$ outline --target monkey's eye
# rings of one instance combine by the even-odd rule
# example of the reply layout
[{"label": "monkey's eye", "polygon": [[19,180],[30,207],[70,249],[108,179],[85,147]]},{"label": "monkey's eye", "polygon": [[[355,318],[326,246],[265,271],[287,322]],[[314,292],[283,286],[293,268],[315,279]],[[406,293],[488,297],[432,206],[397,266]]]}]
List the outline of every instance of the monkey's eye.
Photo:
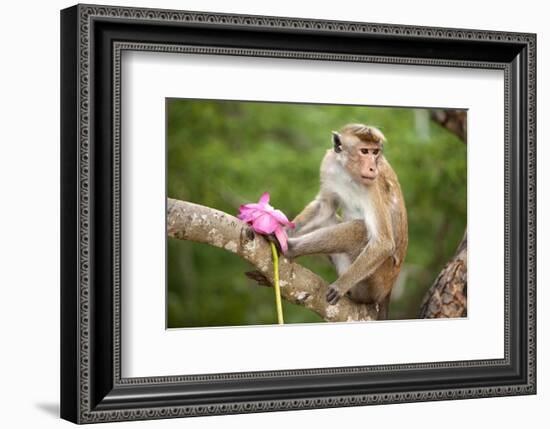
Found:
[{"label": "monkey's eye", "polygon": [[378,155],[379,151],[379,149],[374,149],[373,152],[374,155]]},{"label": "monkey's eye", "polygon": [[368,153],[368,149],[366,148],[361,148],[360,150],[361,154],[367,155]]}]

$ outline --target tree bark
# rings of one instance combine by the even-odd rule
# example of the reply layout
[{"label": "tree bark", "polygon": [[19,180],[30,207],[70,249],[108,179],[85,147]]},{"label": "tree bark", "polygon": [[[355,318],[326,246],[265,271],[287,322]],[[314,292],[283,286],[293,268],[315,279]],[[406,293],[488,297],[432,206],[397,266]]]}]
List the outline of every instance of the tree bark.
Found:
[{"label": "tree bark", "polygon": [[467,141],[467,119],[465,110],[453,110],[435,109],[431,111],[431,118],[437,123],[442,126],[446,128],[461,139],[465,144]]},{"label": "tree bark", "polygon": [[456,253],[443,269],[425,296],[419,314],[419,318],[442,318],[465,317],[467,314],[467,236],[465,232],[462,240],[459,245]]},{"label": "tree bark", "polygon": [[[215,246],[236,254],[253,265],[258,271],[246,274],[261,284],[272,286],[273,281],[273,264],[270,244],[265,238],[257,234],[245,223],[235,217],[220,211],[200,205],[168,198],[167,207],[167,235],[172,238],[204,243]],[[301,305],[318,314],[325,320],[331,322],[376,320],[378,312],[375,306],[356,303],[344,296],[336,305],[327,304],[325,297],[328,285],[323,279],[304,267],[281,256],[279,260],[279,273],[282,298],[294,304]]]},{"label": "tree bark", "polygon": [[[466,230],[454,256],[446,265],[436,279],[424,297],[419,314],[419,318],[438,318],[465,317],[467,313],[467,230]],[[431,112],[430,118],[456,135],[465,143],[467,139],[466,111],[460,110],[444,110],[436,109]]]}]

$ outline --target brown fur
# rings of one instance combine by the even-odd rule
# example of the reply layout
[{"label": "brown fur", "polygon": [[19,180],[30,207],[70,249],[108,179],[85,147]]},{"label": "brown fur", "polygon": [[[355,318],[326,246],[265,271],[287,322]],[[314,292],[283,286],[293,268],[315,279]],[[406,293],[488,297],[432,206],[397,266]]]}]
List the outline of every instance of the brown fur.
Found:
[{"label": "brown fur", "polygon": [[[408,238],[407,216],[404,200],[396,174],[382,154],[385,137],[376,128],[358,124],[344,126],[340,133],[333,133],[334,149],[328,150],[321,166],[321,188],[318,195],[294,220],[296,228],[289,240],[289,249],[287,256],[291,258],[308,254],[329,254],[338,271],[339,277],[329,288],[327,295],[328,303],[335,304],[345,293],[356,302],[380,305],[379,319],[387,318],[389,298],[400,271],[407,250]],[[344,220],[335,214],[340,206],[343,210]]]}]

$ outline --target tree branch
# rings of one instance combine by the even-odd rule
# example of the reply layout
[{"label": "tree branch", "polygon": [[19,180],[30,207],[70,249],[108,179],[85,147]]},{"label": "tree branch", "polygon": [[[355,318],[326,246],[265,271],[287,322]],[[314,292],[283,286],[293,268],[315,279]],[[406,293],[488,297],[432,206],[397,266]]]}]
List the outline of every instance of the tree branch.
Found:
[{"label": "tree branch", "polygon": [[[425,295],[419,313],[419,318],[426,318],[465,317],[467,313],[467,228],[455,254],[445,266]],[[456,135],[466,144],[467,140],[467,120],[466,111],[460,110],[448,110],[436,109],[431,112],[431,119]]]},{"label": "tree branch", "polygon": [[453,258],[448,262],[424,297],[419,314],[419,318],[442,318],[463,317],[467,317],[467,235],[465,231],[463,238]]},{"label": "tree branch", "polygon": [[[204,243],[221,248],[238,255],[256,267],[260,274],[256,280],[265,279],[264,283],[273,285],[273,264],[270,246],[267,240],[257,234],[245,223],[235,217],[214,209],[200,205],[168,198],[167,207],[167,235],[172,238]],[[331,322],[377,320],[377,310],[375,306],[356,303],[344,296],[336,305],[329,305],[326,301],[325,296],[328,284],[321,278],[309,270],[281,256],[279,263],[281,294],[284,299],[292,303],[301,305],[318,314],[325,320]]]},{"label": "tree branch", "polygon": [[432,109],[431,113],[431,117],[433,121],[446,128],[461,139],[466,144],[467,138],[466,111],[462,110]]}]

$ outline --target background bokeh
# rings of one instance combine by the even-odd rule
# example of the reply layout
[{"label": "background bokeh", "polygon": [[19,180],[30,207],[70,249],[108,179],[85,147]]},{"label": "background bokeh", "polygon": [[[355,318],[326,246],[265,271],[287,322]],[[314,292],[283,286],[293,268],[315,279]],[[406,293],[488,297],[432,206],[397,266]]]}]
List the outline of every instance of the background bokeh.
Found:
[{"label": "background bokeh", "polygon": [[[167,104],[167,185],[169,197],[198,203],[236,215],[240,204],[257,201],[264,191],[271,193],[271,204],[285,212],[291,220],[317,193],[319,186],[319,164],[326,150],[331,147],[331,132],[352,121],[380,127],[386,137],[385,155],[398,175],[406,202],[409,220],[409,247],[402,273],[392,294],[389,319],[415,319],[423,296],[458,245],[466,225],[466,145],[448,131],[430,120],[429,109],[367,107],[302,104],[169,99]],[[273,289],[258,286],[243,274],[253,268],[235,254],[207,245],[168,238],[168,327],[226,326],[276,323]],[[336,279],[335,272],[324,255],[299,258],[299,262],[330,282]],[[283,302],[286,324],[323,321],[317,315],[302,307]]]}]

